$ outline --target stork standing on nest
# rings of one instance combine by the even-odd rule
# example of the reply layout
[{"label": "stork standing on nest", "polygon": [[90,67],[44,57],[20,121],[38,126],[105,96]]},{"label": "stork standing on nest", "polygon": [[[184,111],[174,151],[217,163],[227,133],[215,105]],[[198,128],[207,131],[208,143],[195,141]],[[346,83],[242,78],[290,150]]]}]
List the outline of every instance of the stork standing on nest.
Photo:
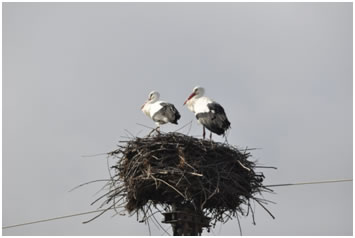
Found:
[{"label": "stork standing on nest", "polygon": [[205,91],[204,88],[198,86],[194,88],[192,93],[187,99],[187,100],[183,103],[187,105],[188,109],[194,113],[199,123],[203,125],[203,137],[205,140],[205,126],[210,132],[210,139],[212,139],[212,132],[218,135],[225,135],[225,133],[230,127],[230,123],[228,120],[224,110],[222,106],[216,102],[211,100],[207,97],[203,96]]},{"label": "stork standing on nest", "polygon": [[141,110],[156,123],[157,127],[157,128],[152,131],[149,135],[155,130],[155,131],[159,132],[160,128],[160,124],[161,125],[168,123],[178,124],[177,122],[180,118],[181,117],[179,113],[173,104],[162,101],[159,100],[160,96],[159,92],[155,91],[151,91],[149,95],[148,100],[142,105]]}]

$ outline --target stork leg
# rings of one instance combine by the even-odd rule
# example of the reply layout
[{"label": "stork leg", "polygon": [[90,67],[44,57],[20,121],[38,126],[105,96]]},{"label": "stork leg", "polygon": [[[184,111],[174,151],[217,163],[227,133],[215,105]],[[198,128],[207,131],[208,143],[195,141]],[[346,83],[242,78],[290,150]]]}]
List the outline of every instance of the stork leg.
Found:
[{"label": "stork leg", "polygon": [[203,126],[203,139],[205,139],[205,134],[206,134],[205,130],[205,126]]},{"label": "stork leg", "polygon": [[156,128],[151,131],[148,135],[149,138],[154,131],[155,131],[159,134],[161,134],[160,131],[160,126],[159,124]]},{"label": "stork leg", "polygon": [[148,135],[149,138],[151,135],[156,129],[153,129]]},{"label": "stork leg", "polygon": [[212,132],[210,132],[210,140],[212,140]]},{"label": "stork leg", "polygon": [[157,133],[160,134],[161,134],[160,131],[160,124],[156,129]]},{"label": "stork leg", "polygon": [[225,140],[225,143],[228,144],[228,141],[226,136],[224,136]]}]

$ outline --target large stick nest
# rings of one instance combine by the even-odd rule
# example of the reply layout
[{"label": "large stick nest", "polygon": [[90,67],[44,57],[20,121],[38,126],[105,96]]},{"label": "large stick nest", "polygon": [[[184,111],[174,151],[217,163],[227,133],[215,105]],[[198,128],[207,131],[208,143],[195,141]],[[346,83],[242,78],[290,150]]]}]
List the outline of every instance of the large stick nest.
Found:
[{"label": "large stick nest", "polygon": [[[160,205],[166,208],[172,205],[179,205],[190,206],[197,211],[202,212],[211,218],[213,225],[218,221],[225,221],[240,214],[247,215],[250,210],[254,214],[249,201],[254,200],[267,210],[263,204],[265,200],[255,197],[255,195],[264,191],[271,191],[262,185],[264,177],[261,172],[255,172],[256,164],[248,159],[251,152],[247,149],[242,151],[226,143],[217,143],[213,141],[200,139],[178,133],[164,133],[150,137],[134,138],[121,144],[117,150],[113,151],[109,155],[118,158],[117,164],[112,167],[114,171],[110,182],[110,190],[106,195],[106,204],[112,202],[112,207],[120,201],[130,213],[142,211],[146,218],[151,205],[155,206]],[[242,204],[246,205],[244,210]]]}]

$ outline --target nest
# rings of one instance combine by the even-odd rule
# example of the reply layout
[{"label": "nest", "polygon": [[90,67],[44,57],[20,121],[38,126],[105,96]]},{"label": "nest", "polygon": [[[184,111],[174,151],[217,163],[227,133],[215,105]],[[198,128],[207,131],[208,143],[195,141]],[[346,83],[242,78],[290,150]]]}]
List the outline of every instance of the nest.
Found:
[{"label": "nest", "polygon": [[260,172],[255,172],[256,164],[248,159],[250,155],[250,149],[240,150],[226,143],[217,143],[213,141],[200,139],[178,133],[164,133],[150,137],[136,138],[125,142],[116,150],[108,154],[118,159],[117,163],[111,167],[113,171],[109,185],[109,191],[102,198],[106,198],[104,204],[110,204],[109,210],[120,205],[131,213],[138,212],[143,212],[143,220],[147,219],[153,212],[151,206],[157,208],[160,204],[166,212],[174,206],[188,206],[198,212],[202,213],[210,218],[212,225],[219,221],[223,222],[239,215],[248,215],[251,211],[254,221],[254,213],[250,203],[252,199],[258,203],[272,216],[264,205],[267,201],[260,198],[256,198],[255,195],[265,191],[272,191],[263,186],[264,175]]}]

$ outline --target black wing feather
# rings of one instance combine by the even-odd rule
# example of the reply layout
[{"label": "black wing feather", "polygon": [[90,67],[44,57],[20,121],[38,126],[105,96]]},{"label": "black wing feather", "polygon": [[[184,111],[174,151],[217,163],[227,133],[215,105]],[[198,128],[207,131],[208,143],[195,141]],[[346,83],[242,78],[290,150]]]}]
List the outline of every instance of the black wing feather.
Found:
[{"label": "black wing feather", "polygon": [[170,123],[178,124],[177,123],[177,122],[180,118],[181,117],[180,114],[173,104],[167,103],[161,103],[159,104],[163,107],[160,110],[153,115],[153,120],[156,121],[162,121],[162,117],[163,117],[167,118]]},{"label": "black wing feather", "polygon": [[208,129],[213,132],[219,135],[220,135],[224,134],[226,130],[230,128],[230,123],[227,117],[223,108],[220,104],[214,102],[207,104],[207,105],[210,111],[205,113],[197,113],[196,117],[201,123],[203,125]]}]

